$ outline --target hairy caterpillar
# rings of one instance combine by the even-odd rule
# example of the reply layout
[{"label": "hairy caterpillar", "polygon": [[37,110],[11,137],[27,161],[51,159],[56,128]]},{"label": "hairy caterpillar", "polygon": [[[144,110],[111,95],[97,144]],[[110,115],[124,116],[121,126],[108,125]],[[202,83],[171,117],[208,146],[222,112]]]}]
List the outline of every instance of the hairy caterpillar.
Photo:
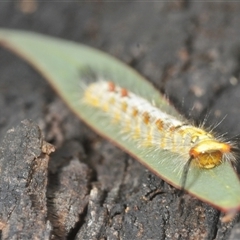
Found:
[{"label": "hairy caterpillar", "polygon": [[219,165],[225,161],[235,162],[236,159],[233,152],[237,149],[231,142],[225,142],[199,127],[193,126],[186,122],[183,122],[157,108],[148,101],[124,88],[121,87],[110,81],[99,80],[89,85],[85,90],[83,100],[85,103],[91,106],[102,110],[112,120],[113,124],[120,124],[124,132],[132,137],[132,139],[136,139],[142,146],[149,147],[155,147],[175,153],[180,153],[187,161],[184,163],[180,163],[185,165],[183,175],[182,187],[184,187],[186,175],[190,164],[203,169],[211,169]]}]

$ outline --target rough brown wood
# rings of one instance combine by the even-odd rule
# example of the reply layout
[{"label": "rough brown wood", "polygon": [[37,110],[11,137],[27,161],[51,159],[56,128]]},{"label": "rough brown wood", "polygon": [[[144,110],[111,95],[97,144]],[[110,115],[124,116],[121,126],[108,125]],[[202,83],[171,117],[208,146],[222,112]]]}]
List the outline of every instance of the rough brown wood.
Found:
[{"label": "rough brown wood", "polygon": [[2,239],[49,239],[52,227],[50,222],[47,218],[47,204],[46,191],[47,183],[49,154],[55,149],[52,146],[43,141],[41,132],[38,126],[30,121],[24,121],[18,126],[8,131],[0,147],[0,187],[0,226]]}]

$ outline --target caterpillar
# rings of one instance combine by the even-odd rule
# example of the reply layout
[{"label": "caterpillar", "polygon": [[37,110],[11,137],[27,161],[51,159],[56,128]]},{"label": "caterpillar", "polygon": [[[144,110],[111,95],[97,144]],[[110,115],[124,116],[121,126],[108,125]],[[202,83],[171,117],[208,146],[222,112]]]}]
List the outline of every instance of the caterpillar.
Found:
[{"label": "caterpillar", "polygon": [[181,121],[174,117],[162,111],[147,100],[126,89],[119,86],[111,81],[99,80],[86,87],[83,97],[84,103],[92,107],[97,108],[105,112],[113,124],[120,124],[124,133],[129,135],[133,139],[137,139],[139,144],[145,147],[154,147],[175,153],[181,153],[182,156],[185,156],[186,162],[181,164],[185,165],[182,179],[182,186],[184,189],[185,180],[190,164],[201,169],[212,169],[219,165],[225,161],[235,162],[236,158],[234,152],[236,148],[233,143],[223,141],[223,139],[215,137],[211,132],[208,132],[200,127],[196,127],[186,122]]}]

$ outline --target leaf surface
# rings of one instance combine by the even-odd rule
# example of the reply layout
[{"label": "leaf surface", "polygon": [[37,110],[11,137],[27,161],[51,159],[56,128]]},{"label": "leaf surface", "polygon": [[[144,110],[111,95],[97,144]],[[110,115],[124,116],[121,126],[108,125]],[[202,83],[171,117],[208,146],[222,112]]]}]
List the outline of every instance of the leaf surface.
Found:
[{"label": "leaf surface", "polygon": [[[148,82],[134,70],[112,57],[99,51],[83,45],[38,34],[21,31],[6,30],[2,29],[0,32],[0,44],[14,52],[24,59],[36,69],[45,77],[75,114],[93,129],[101,135],[114,142],[120,147],[137,159],[144,165],[157,175],[175,187],[181,188],[181,179],[182,167],[178,162],[185,162],[189,159],[183,159],[180,155],[159,149],[144,147],[139,148],[139,144],[131,138],[124,138],[119,125],[111,123],[108,118],[104,116],[100,110],[86,106],[81,100],[86,82],[86,78],[94,74],[106,77],[117,84],[131,91],[156,104],[164,111],[178,117],[179,115],[174,108],[170,106],[160,93]],[[226,212],[239,209],[240,207],[240,183],[238,178],[230,163],[226,162],[213,169],[205,170],[191,166],[189,171],[186,184],[186,189],[189,193],[210,204]]]}]

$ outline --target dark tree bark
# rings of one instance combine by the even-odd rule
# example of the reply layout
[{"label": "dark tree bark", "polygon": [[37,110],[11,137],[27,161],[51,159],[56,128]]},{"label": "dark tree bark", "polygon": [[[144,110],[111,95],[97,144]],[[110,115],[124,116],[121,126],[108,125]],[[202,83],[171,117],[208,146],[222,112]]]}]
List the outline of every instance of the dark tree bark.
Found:
[{"label": "dark tree bark", "polygon": [[37,125],[29,121],[23,121],[19,126],[8,131],[4,139],[0,148],[0,167],[1,171],[0,180],[0,220],[1,235],[3,239],[49,239],[51,235],[51,224],[47,217],[47,204],[46,191],[47,183],[49,154],[55,149],[50,145],[43,141],[40,129]]}]

